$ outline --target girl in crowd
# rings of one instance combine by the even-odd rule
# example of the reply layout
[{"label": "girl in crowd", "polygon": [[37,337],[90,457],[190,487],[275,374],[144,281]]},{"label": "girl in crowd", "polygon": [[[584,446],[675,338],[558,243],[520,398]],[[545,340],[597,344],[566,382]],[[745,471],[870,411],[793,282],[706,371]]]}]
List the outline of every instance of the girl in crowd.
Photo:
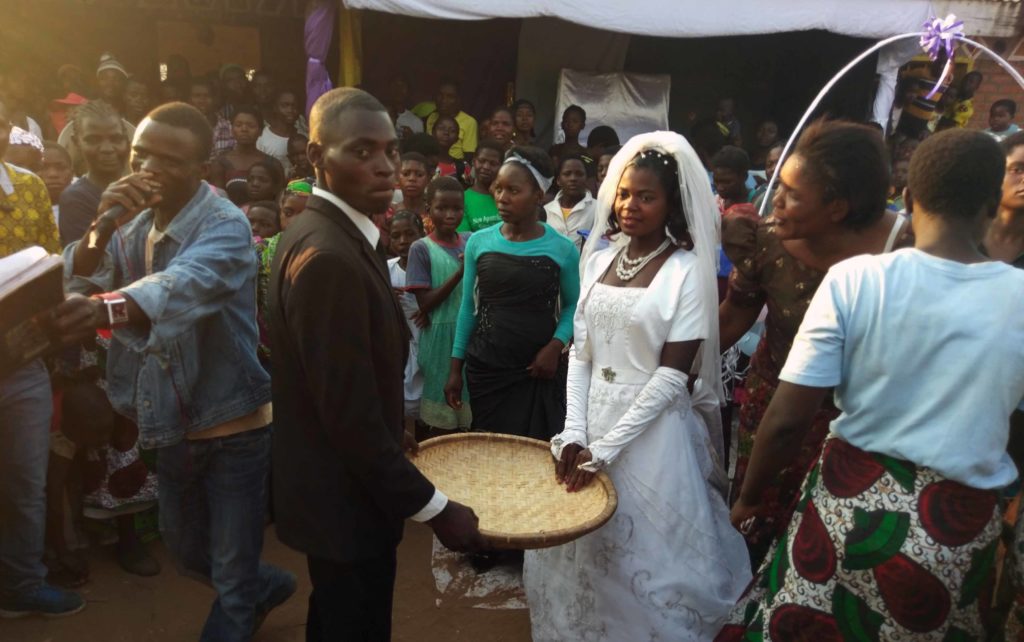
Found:
[{"label": "girl in crowd", "polygon": [[266,123],[256,143],[257,149],[277,159],[282,165],[285,171],[285,176],[290,175],[292,165],[289,156],[289,139],[296,134],[296,121],[299,115],[296,93],[286,90],[276,92],[270,103],[272,108],[266,116]]},{"label": "girl in crowd", "polygon": [[[464,403],[451,407],[446,403],[445,389],[460,306],[463,296],[463,259],[469,234],[456,232],[464,213],[464,191],[460,183],[450,176],[433,179],[427,189],[428,212],[434,228],[426,237],[413,243],[409,253],[406,287],[415,294],[419,309],[417,318],[424,318],[418,349],[418,362],[424,378],[420,417],[429,427],[447,431],[469,429],[472,418],[470,406]],[[459,402],[467,401],[463,395]]]},{"label": "girl in crowd", "polygon": [[507,107],[499,106],[492,111],[489,120],[489,135],[486,137],[496,141],[503,146],[503,151],[512,146],[514,137],[516,132],[515,127],[515,116],[513,110]]},{"label": "girl in crowd", "polygon": [[[810,300],[831,265],[857,254],[885,252],[912,244],[910,224],[903,217],[885,210],[889,176],[885,145],[876,130],[843,121],[819,121],[806,128],[791,156],[783,163],[774,197],[773,217],[762,220],[743,216],[727,217],[723,223],[723,246],[734,267],[729,278],[728,292],[719,312],[722,350],[730,347],[751,328],[767,304],[766,331],[751,361],[745,384],[747,396],[740,410],[738,451],[732,492],[734,499],[742,486],[758,426],[778,385],[778,377]],[[785,525],[805,474],[818,456],[829,425],[838,413],[828,398],[824,399],[794,458],[763,489],[764,506],[757,523],[744,531],[755,567],[759,564],[776,533]]]},{"label": "girl in crowd", "polygon": [[217,156],[211,165],[210,174],[210,182],[223,189],[231,179],[240,178],[245,179],[248,175],[249,170],[255,162],[272,157],[256,148],[256,144],[263,126],[263,121],[259,111],[254,107],[241,105],[235,107],[231,120],[232,132],[235,143],[233,148]]},{"label": "girl in crowd", "polygon": [[55,223],[59,225],[59,201],[62,194],[70,185],[74,178],[71,156],[64,147],[52,141],[45,141],[41,167],[38,174],[46,186],[55,218]]},{"label": "girl in crowd", "polygon": [[449,405],[459,409],[463,404],[463,368],[474,415],[474,428],[547,440],[562,430],[565,417],[565,371],[560,358],[572,335],[572,320],[579,292],[579,255],[573,243],[539,220],[544,195],[551,186],[553,172],[549,158],[540,148],[515,146],[509,151],[492,187],[502,223],[472,234],[466,249],[462,299],[451,363],[451,370],[445,392]]},{"label": "girl in crowd", "polygon": [[[1001,527],[999,491],[1018,476],[1007,450],[1010,415],[1024,395],[1024,272],[987,258],[978,247],[999,203],[1006,156],[985,133],[949,129],[925,140],[912,160],[909,175],[916,245],[884,256],[861,255],[836,264],[828,272],[810,303],[780,376],[781,383],[764,416],[740,496],[732,511],[732,522],[742,529],[762,509],[771,480],[789,463],[833,387],[840,412],[818,461],[807,477],[794,516],[758,580],[732,613],[736,621],[719,634],[718,640],[863,639],[992,639],[986,619],[993,577],[992,568]],[[910,333],[912,341],[892,340]]]},{"label": "girl in crowd", "polygon": [[388,261],[388,268],[392,286],[403,310],[410,333],[409,351],[404,376],[404,405],[405,433],[415,439],[415,425],[420,417],[420,405],[423,389],[423,379],[418,360],[418,345],[421,328],[427,322],[427,318],[419,312],[416,296],[407,288],[407,275],[409,251],[413,244],[424,236],[421,218],[417,213],[403,210],[396,213],[389,221],[390,252],[396,256]]},{"label": "girl in crowd", "polygon": [[427,171],[427,162],[424,156],[416,152],[408,152],[401,155],[401,163],[399,173],[399,187],[403,200],[393,208],[397,211],[405,210],[415,212],[420,217],[427,234],[434,230],[433,219],[428,214],[428,204],[425,194],[430,180]]},{"label": "girl in crowd", "polygon": [[311,183],[304,180],[293,180],[288,183],[281,197],[280,206],[281,211],[280,220],[280,227],[283,232],[288,227],[292,219],[299,214],[305,209],[306,202],[312,194],[312,187]]},{"label": "girl in crowd", "polygon": [[436,177],[453,176],[464,185],[470,184],[470,166],[463,160],[453,158],[450,153],[450,149],[459,139],[459,126],[454,117],[442,115],[438,117],[434,124],[431,132],[438,144],[440,149],[436,172]]},{"label": "girl in crowd", "polygon": [[578,248],[582,248],[584,238],[579,232],[589,232],[594,225],[597,203],[587,187],[587,172],[583,158],[578,155],[567,155],[561,159],[556,176],[556,180],[559,190],[554,199],[545,206],[547,224],[574,243]]},{"label": "girl in crowd", "polygon": [[[527,552],[524,575],[535,642],[574,640],[707,640],[716,633],[750,578],[743,540],[731,527],[723,494],[726,482],[721,456],[721,424],[717,414],[721,392],[716,315],[715,267],[719,217],[700,159],[683,137],[666,131],[632,138],[612,162],[609,182],[601,192],[600,217],[585,247],[583,287],[575,318],[574,346],[570,356],[566,430],[551,440],[557,476],[571,493],[588,485],[597,470],[605,470],[614,480],[620,504],[612,520],[597,531],[564,546]],[[611,233],[612,247],[598,251],[598,241]]]},{"label": "girl in crowd", "polygon": [[519,99],[512,106],[515,126],[514,139],[515,144],[522,146],[533,145],[536,135],[534,130],[535,126],[536,109],[531,101],[523,99]]},{"label": "girl in crowd", "polygon": [[263,201],[277,201],[279,196],[285,185],[284,170],[276,159],[268,157],[257,161],[250,167],[246,177],[249,200],[250,202]]}]

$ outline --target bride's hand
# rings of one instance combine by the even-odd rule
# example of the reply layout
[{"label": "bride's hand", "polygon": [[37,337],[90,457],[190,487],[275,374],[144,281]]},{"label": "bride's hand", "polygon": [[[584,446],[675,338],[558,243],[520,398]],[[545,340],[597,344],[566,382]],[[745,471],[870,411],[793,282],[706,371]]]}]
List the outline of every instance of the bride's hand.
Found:
[{"label": "bride's hand", "polygon": [[559,460],[555,462],[556,472],[556,478],[559,484],[565,482],[567,476],[572,469],[573,462],[574,462],[578,453],[584,449],[582,445],[574,443],[569,443],[564,446]]},{"label": "bride's hand", "polygon": [[592,455],[589,449],[582,449],[577,454],[568,472],[566,480],[566,486],[567,492],[575,492],[583,489],[591,482],[596,474],[579,468],[582,465],[592,461]]}]

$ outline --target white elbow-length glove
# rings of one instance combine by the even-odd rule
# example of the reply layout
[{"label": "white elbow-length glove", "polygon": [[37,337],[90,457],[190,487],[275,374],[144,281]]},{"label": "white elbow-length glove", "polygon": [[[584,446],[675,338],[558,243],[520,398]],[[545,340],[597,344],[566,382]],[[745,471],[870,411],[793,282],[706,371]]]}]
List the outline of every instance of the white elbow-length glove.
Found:
[{"label": "white elbow-length glove", "polygon": [[579,467],[589,472],[595,472],[604,468],[616,460],[626,447],[660,416],[663,411],[679,399],[679,395],[689,395],[686,387],[688,379],[687,375],[675,369],[667,367],[658,367],[627,411],[607,434],[588,445],[593,460]]},{"label": "white elbow-length glove", "polygon": [[566,445],[574,443],[586,447],[588,442],[587,433],[587,419],[589,392],[592,369],[592,362],[579,360],[575,355],[575,349],[569,352],[566,395],[567,399],[567,413],[564,430],[551,439],[551,451],[556,460],[560,461],[562,452]]}]

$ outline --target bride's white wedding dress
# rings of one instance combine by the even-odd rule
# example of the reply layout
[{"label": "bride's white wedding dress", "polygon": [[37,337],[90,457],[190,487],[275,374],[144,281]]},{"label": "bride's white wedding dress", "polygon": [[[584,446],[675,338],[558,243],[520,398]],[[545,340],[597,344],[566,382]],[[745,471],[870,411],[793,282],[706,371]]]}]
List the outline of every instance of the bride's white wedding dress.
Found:
[{"label": "bride's white wedding dress", "polygon": [[[651,422],[625,443],[611,436],[618,454],[605,469],[614,482],[620,500],[614,517],[601,529],[564,546],[527,552],[523,576],[530,608],[534,642],[638,642],[712,639],[751,578],[748,555],[742,537],[732,528],[723,495],[724,474],[716,441],[722,440],[716,424],[713,439],[701,414],[713,417],[718,410],[715,396],[698,379],[693,395],[704,412],[698,413],[684,387]],[[611,248],[592,255],[585,270],[583,288],[577,312],[576,344],[570,386],[586,393],[585,425],[577,407],[577,422],[567,420],[567,429],[553,443],[599,444],[634,404],[658,367],[664,343],[704,338],[711,310],[705,310],[692,274],[696,260],[693,254],[679,249],[667,260],[648,288],[624,288],[595,283],[612,263],[618,248]],[[570,389],[570,420],[574,414],[572,393]],[[589,382],[581,381],[589,369]]]}]

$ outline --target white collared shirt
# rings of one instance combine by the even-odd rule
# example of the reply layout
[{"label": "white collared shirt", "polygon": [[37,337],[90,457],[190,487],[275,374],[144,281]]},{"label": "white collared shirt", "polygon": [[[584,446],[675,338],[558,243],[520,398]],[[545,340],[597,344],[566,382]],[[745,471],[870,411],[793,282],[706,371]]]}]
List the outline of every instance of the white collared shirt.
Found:
[{"label": "white collared shirt", "polygon": [[312,189],[313,194],[330,202],[341,210],[353,223],[366,238],[372,248],[376,248],[378,242],[380,238],[380,231],[370,218],[349,205],[337,196],[330,192],[321,188],[314,186]]},{"label": "white collared shirt", "polygon": [[548,225],[571,240],[576,245],[578,249],[582,249],[584,239],[578,232],[582,230],[590,231],[595,222],[597,204],[596,200],[588,190],[584,198],[574,205],[566,218],[563,214],[559,200],[561,196],[561,192],[551,201],[545,207]]},{"label": "white collared shirt", "polygon": [[[366,238],[370,245],[375,248],[380,238],[380,231],[369,217],[360,213],[334,194],[321,188],[313,186],[313,194],[328,201],[336,206],[347,216]],[[409,518],[414,521],[425,522],[437,516],[447,506],[448,498],[439,490],[435,489],[435,493],[424,507]]]}]

